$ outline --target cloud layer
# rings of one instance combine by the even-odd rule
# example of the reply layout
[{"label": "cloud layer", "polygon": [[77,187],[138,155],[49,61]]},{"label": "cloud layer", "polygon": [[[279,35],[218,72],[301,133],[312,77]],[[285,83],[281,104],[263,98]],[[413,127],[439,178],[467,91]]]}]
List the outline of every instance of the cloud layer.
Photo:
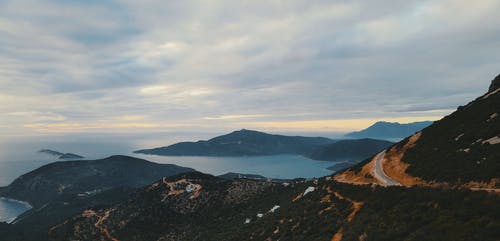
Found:
[{"label": "cloud layer", "polygon": [[500,4],[497,0],[387,1],[194,1],[115,1],[8,0],[0,2],[0,104],[0,135],[39,132],[111,131],[115,132],[182,129],[189,130],[249,128],[285,130],[345,130],[361,128],[373,121],[381,119],[408,121],[439,118],[485,91],[491,79],[497,74],[500,61],[500,19],[497,14]]}]

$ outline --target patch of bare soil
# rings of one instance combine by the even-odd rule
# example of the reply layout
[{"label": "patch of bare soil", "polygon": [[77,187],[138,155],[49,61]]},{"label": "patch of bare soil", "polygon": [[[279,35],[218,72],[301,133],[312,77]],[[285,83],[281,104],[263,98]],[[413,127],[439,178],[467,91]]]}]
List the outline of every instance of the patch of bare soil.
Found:
[{"label": "patch of bare soil", "polygon": [[[353,207],[353,211],[346,217],[347,222],[351,222],[356,215],[360,210],[364,203],[362,202],[356,201],[343,196],[343,195],[330,189],[328,189],[328,191],[335,195],[338,198],[342,200],[345,200],[350,201]],[[343,228],[341,227],[334,235],[331,239],[331,241],[341,241],[343,236]]]},{"label": "patch of bare soil", "polygon": [[348,183],[358,185],[369,184],[374,183],[381,184],[378,180],[373,177],[372,171],[375,160],[374,156],[371,161],[364,166],[362,168],[360,172],[356,173],[352,170],[348,170],[333,176],[333,179],[338,182]]},{"label": "patch of bare soil", "polygon": [[417,177],[414,177],[405,172],[409,166],[409,164],[401,161],[406,151],[411,148],[415,146],[416,141],[420,138],[421,132],[418,132],[409,138],[408,142],[404,146],[400,147],[394,146],[387,151],[382,162],[383,168],[385,173],[394,180],[400,183],[404,186],[423,185],[428,185],[430,184]]}]

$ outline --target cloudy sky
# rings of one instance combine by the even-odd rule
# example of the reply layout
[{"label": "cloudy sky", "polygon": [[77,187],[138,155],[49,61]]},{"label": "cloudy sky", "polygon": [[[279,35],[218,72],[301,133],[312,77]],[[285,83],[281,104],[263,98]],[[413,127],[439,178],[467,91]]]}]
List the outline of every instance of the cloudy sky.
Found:
[{"label": "cloudy sky", "polygon": [[406,122],[440,118],[484,92],[494,76],[500,72],[500,1],[496,0],[336,1],[291,1],[247,1],[79,0],[1,0],[0,8],[0,135],[21,135],[38,133],[133,132],[230,130],[244,128],[283,131],[344,131],[362,128],[378,120]]}]

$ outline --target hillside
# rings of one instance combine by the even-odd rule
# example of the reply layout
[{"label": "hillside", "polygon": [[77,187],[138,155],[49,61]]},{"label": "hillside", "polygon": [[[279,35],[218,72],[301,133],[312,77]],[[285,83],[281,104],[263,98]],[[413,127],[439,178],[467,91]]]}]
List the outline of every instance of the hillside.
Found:
[{"label": "hillside", "polygon": [[168,164],[159,164],[136,158],[125,156],[112,156],[101,160],[69,161],[56,162],[41,167],[35,170],[25,174],[16,179],[8,186],[0,188],[0,196],[26,201],[36,208],[41,206],[63,195],[89,194],[101,192],[108,189],[125,186],[132,187],[140,187],[148,184],[164,176],[169,176],[185,172],[194,171],[190,168],[186,168]]},{"label": "hillside", "polygon": [[219,136],[206,141],[188,142],[183,142],[164,147],[134,151],[136,153],[171,156],[253,156],[266,155],[291,154],[308,155],[314,151],[318,146],[332,143],[335,141],[327,138],[317,137],[287,136],[269,134],[261,132],[242,129],[244,130],[235,131],[226,135]]},{"label": "hillside", "polygon": [[466,105],[459,107],[456,111],[417,133],[396,144],[383,153],[337,175],[336,180],[353,183],[380,183],[380,178],[374,178],[374,171],[377,165],[382,166],[382,171],[396,182],[403,185],[458,185],[473,188],[500,188],[500,182],[500,89],[499,84],[500,76],[497,76],[492,82],[487,93]]},{"label": "hillside", "polygon": [[427,181],[456,182],[468,182],[472,181],[489,182],[496,180],[497,185],[500,185],[500,95],[499,76],[492,82],[489,92],[464,106],[460,107],[453,113],[422,131],[420,137],[413,147],[409,149],[402,158],[402,162],[410,164],[407,170],[408,174],[419,177]]},{"label": "hillside", "polygon": [[72,218],[50,229],[49,234],[51,240],[112,240],[129,241],[150,240],[326,240],[496,240],[499,236],[500,225],[497,218],[500,213],[498,208],[499,196],[467,191],[448,191],[439,189],[394,187],[387,189],[379,187],[358,186],[336,183],[328,177],[309,181],[291,181],[285,184],[245,179],[227,180],[198,173],[190,173],[157,181],[123,202],[104,208],[91,208]]},{"label": "hillside", "polygon": [[401,139],[413,134],[432,124],[434,122],[430,121],[414,122],[412,123],[402,124],[395,122],[388,122],[380,121],[367,128],[363,130],[349,133],[344,136],[354,138],[365,138],[388,139]]},{"label": "hillside", "polygon": [[316,150],[310,157],[315,160],[336,161],[343,161],[348,160],[354,162],[361,161],[382,150],[392,145],[394,143],[387,141],[371,139],[359,139],[357,140],[341,140],[331,144],[326,145]]}]

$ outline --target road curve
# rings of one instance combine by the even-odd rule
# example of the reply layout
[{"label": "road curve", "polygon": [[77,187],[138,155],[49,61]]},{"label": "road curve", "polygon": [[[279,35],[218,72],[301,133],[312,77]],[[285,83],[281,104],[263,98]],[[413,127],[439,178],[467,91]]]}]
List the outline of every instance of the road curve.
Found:
[{"label": "road curve", "polygon": [[375,157],[375,160],[372,171],[375,178],[380,181],[383,186],[401,186],[401,184],[391,178],[384,172],[382,163],[385,155],[385,150],[381,152]]}]

